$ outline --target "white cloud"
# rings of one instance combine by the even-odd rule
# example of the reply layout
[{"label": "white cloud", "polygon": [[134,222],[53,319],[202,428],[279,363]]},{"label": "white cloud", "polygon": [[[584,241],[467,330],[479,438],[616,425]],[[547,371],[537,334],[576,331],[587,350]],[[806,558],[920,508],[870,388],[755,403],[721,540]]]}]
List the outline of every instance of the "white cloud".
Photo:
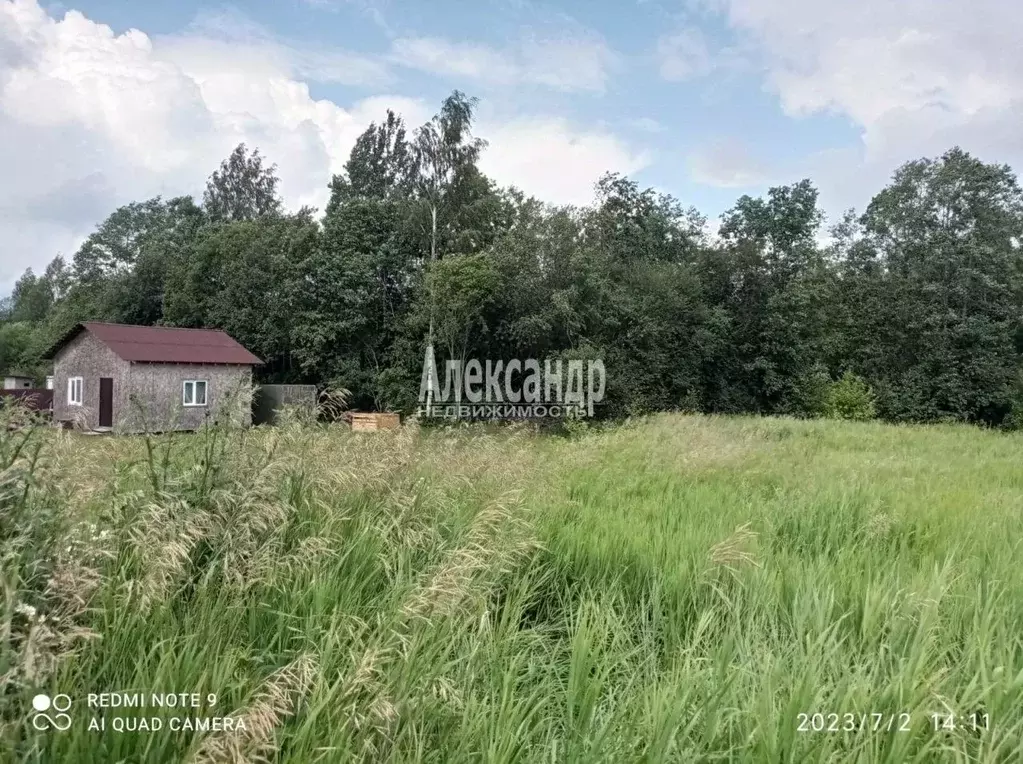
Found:
[{"label": "white cloud", "polygon": [[[358,134],[389,107],[403,114],[412,127],[426,120],[436,109],[417,99],[384,95],[364,99],[344,108],[330,101],[312,98],[293,57],[274,40],[215,40],[208,34],[152,38],[135,29],[120,35],[72,10],[59,20],[51,17],[33,0],[0,0],[0,163],[5,179],[0,186],[0,284],[9,285],[28,265],[40,270],[58,251],[70,256],[84,237],[116,206],[155,195],[200,194],[207,175],[242,140],[278,165],[282,194],[290,207],[325,205],[330,175],[340,171]],[[483,166],[500,182],[518,185],[553,202],[578,202],[590,199],[590,184],[603,169],[634,170],[644,162],[611,134],[576,129],[557,119],[481,125],[480,133],[491,141]]]},{"label": "white cloud", "polygon": [[387,65],[378,58],[339,49],[327,49],[281,38],[236,10],[224,9],[213,12],[201,12],[189,27],[186,34],[156,38],[162,51],[167,55],[174,55],[178,64],[198,58],[213,59],[217,66],[241,69],[253,73],[260,68],[276,73],[284,71],[294,78],[319,82],[361,86],[378,86],[390,84],[394,79]]},{"label": "white cloud", "polygon": [[0,238],[5,244],[5,255],[0,261],[0,283],[8,283],[28,265],[38,269],[61,250],[68,256],[84,236],[117,205],[158,194],[200,193],[206,177],[238,142],[246,141],[279,165],[282,191],[291,206],[325,204],[330,173],[339,171],[355,138],[372,118],[379,118],[384,102],[402,111],[426,113],[418,102],[395,97],[358,103],[346,110],[330,102],[311,99],[306,85],[290,78],[290,68],[268,56],[264,61],[244,47],[235,58],[221,44],[169,39],[155,41],[136,29],[120,35],[72,10],[60,22],[48,16],[34,0],[0,2],[0,161],[6,178],[0,189]]},{"label": "white cloud", "polygon": [[451,42],[441,38],[425,37],[395,39],[392,46],[394,60],[401,65],[435,74],[453,77],[478,79],[495,84],[511,84],[520,77],[520,69],[506,55],[485,45],[463,42]]},{"label": "white cloud", "polygon": [[843,112],[867,127],[896,109],[915,110],[937,104],[967,116],[987,107],[1002,105],[1023,93],[1023,50],[1018,46],[1016,30],[1023,21],[1023,6],[998,0],[982,0],[968,5],[952,0],[930,0],[926,3],[889,3],[884,0],[843,0],[819,4],[810,0],[727,0],[730,20],[735,26],[756,36],[766,52],[772,80],[789,112],[798,113],[830,108]]},{"label": "white cloud", "polygon": [[733,138],[721,138],[693,152],[690,158],[690,170],[695,181],[705,184],[725,188],[736,188],[762,185],[768,182],[769,174],[765,163],[753,156],[745,143]]},{"label": "white cloud", "polygon": [[619,64],[619,58],[601,38],[591,33],[542,37],[533,34],[527,35],[515,45],[503,50],[476,43],[454,42],[438,37],[403,37],[392,41],[392,60],[400,65],[443,76],[476,80],[483,83],[497,85],[532,84],[563,91],[581,91],[603,92],[610,73]]},{"label": "white cloud", "polygon": [[864,184],[883,178],[904,161],[941,152],[958,143],[984,160],[1019,164],[1023,159],[1023,133],[1017,128],[1023,116],[1023,48],[1018,41],[1018,31],[1023,24],[1023,4],[1003,0],[900,2],[885,0],[719,0],[732,27],[759,46],[769,83],[790,116],[830,112],[847,117],[862,130],[862,144],[857,155],[829,153],[815,161],[834,173],[822,182],[833,187],[834,195],[849,198],[851,185],[858,189],[856,203],[876,188]]},{"label": "white cloud", "polygon": [[593,184],[604,172],[615,171],[627,174],[636,172],[649,164],[650,158],[647,154],[633,151],[610,133],[596,132],[583,133],[573,128],[566,120],[558,118],[518,119],[507,123],[483,123],[479,132],[491,142],[491,149],[483,155],[480,165],[485,172],[505,183],[514,185],[546,201],[581,205],[593,201]]}]

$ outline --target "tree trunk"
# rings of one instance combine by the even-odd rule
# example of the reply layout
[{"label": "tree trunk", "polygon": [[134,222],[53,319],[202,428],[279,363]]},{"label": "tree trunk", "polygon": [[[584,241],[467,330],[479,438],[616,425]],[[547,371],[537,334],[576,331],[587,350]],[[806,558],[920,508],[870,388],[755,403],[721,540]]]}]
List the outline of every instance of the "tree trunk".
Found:
[{"label": "tree trunk", "polygon": [[[428,333],[428,345],[429,355],[434,363],[428,368],[427,393],[426,405],[428,413],[433,405],[433,396],[435,381],[432,374],[435,363],[435,356],[433,352],[434,322],[434,314],[435,306],[433,294],[430,295],[430,319]],[[430,260],[431,266],[436,258],[437,209],[437,208],[435,202],[431,207],[431,241]]]}]

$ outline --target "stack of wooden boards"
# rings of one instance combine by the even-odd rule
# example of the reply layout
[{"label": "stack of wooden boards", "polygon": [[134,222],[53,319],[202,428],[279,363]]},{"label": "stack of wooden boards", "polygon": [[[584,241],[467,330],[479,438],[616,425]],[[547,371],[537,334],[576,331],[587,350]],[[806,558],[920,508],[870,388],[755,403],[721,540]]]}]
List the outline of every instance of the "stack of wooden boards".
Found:
[{"label": "stack of wooden boards", "polygon": [[400,418],[398,413],[373,413],[353,412],[351,415],[351,427],[353,431],[373,431],[398,428],[400,424]]}]

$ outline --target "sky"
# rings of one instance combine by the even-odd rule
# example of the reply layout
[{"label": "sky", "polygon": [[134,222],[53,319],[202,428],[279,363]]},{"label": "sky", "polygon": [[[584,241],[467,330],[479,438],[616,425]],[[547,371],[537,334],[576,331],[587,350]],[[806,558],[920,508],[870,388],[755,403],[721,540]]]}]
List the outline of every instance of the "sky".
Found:
[{"label": "sky", "polygon": [[599,175],[614,170],[695,206],[714,220],[743,194],[761,195],[770,187],[811,177],[832,222],[851,206],[861,210],[902,163],[959,145],[985,161],[1021,166],[1023,146],[1023,46],[1018,45],[1023,3],[997,0],[574,0],[544,3],[521,0],[238,0],[231,4],[185,0],[141,3],[136,0],[0,0],[0,287],[7,289],[28,266],[39,272],[58,253],[69,259],[86,236],[118,205],[159,195],[201,194],[206,178],[241,141],[277,164],[286,205],[324,207],[331,175],[340,172],[357,135],[392,108],[414,126],[426,121],[454,88],[480,98],[476,133],[490,142],[480,166],[499,183],[559,204],[587,204]]}]

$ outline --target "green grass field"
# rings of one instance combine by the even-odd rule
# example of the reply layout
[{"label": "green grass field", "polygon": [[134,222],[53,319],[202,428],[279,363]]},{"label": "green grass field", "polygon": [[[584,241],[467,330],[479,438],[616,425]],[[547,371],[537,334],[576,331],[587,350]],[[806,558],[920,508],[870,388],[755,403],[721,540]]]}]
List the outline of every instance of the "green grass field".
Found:
[{"label": "green grass field", "polygon": [[[366,434],[293,424],[277,429],[173,436],[151,440],[38,433],[15,455],[21,432],[3,436],[0,514],[4,570],[0,615],[1,761],[48,762],[706,762],[1015,762],[1023,757],[1023,438],[959,426],[915,427],[791,420],[666,415],[566,438],[517,431],[417,430]],[[39,692],[73,698],[68,731],[33,730],[32,698]],[[146,708],[89,708],[89,693],[145,693]],[[153,708],[151,693],[198,693],[199,708]],[[184,731],[182,718],[229,717],[245,729]],[[113,729],[155,718],[150,730]]]}]

